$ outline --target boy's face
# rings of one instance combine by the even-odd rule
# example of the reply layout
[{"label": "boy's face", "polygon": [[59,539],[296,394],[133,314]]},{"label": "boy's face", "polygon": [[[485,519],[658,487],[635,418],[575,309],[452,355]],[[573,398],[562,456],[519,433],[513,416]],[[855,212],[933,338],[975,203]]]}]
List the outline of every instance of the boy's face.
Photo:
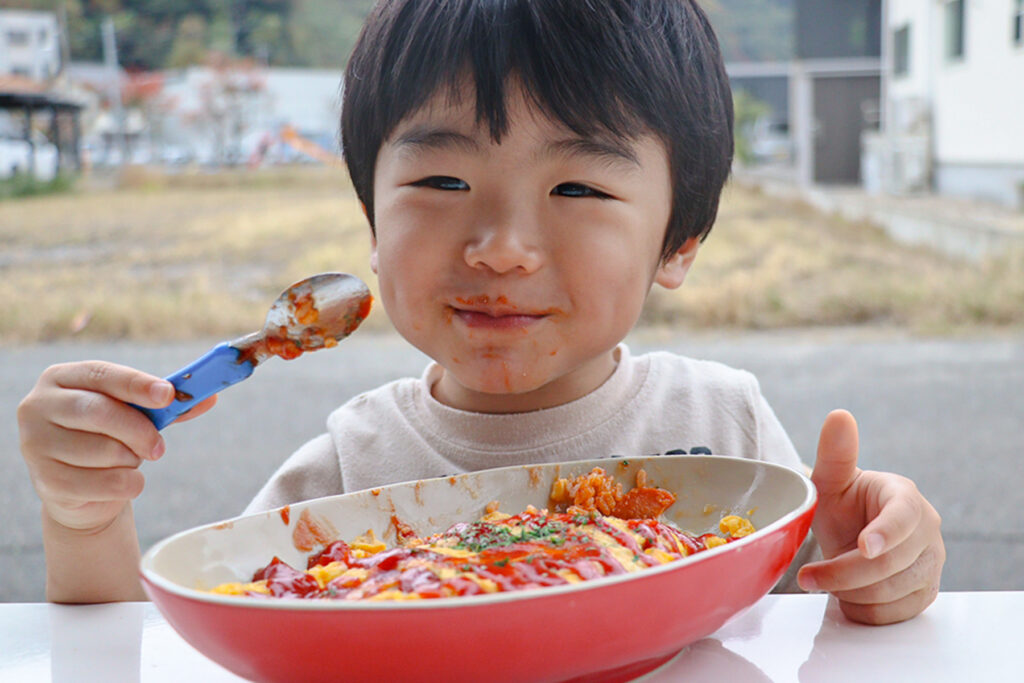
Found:
[{"label": "boy's face", "polygon": [[636,322],[651,285],[679,286],[696,251],[696,239],[664,263],[659,258],[671,205],[669,164],[665,147],[652,136],[633,140],[583,138],[546,118],[518,93],[509,96],[509,131],[498,145],[476,124],[473,97],[453,103],[441,95],[402,121],[380,150],[374,175],[375,239],[372,258],[384,306],[399,332],[446,370],[433,389],[436,399],[457,408],[481,412],[519,412],[563,404],[596,389],[615,369],[614,349]]}]

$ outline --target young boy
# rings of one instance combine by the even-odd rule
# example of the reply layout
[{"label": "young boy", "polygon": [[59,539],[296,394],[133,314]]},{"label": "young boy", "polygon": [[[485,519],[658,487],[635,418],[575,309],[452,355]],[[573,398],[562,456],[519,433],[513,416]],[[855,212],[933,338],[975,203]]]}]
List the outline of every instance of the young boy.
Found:
[{"label": "young boy", "polygon": [[[661,352],[633,358],[621,341],[636,322],[651,286],[680,287],[713,221],[732,158],[732,100],[716,41],[702,10],[691,0],[487,1],[481,0],[397,0],[380,4],[368,20],[346,71],[342,126],[346,162],[372,229],[372,263],[384,305],[398,332],[434,360],[421,378],[401,380],[357,397],[328,417],[327,432],[298,449],[250,504],[248,511],[399,481],[513,464],[561,461],[605,455],[711,451],[804,467],[750,374]],[[135,571],[139,552],[130,501],[142,491],[141,462],[162,456],[163,440],[146,418],[125,403],[157,407],[171,402],[170,383],[141,372],[99,361],[50,367],[19,409],[22,450],[41,498],[50,600],[73,602],[143,599]],[[857,427],[849,414],[838,410],[824,420],[813,478],[821,496],[813,531],[825,559],[800,568],[801,587],[834,592],[848,617],[868,623],[889,623],[913,617],[935,599],[944,556],[939,517],[910,481],[897,475],[857,470]],[[212,399],[193,410],[192,418],[211,408]]]}]

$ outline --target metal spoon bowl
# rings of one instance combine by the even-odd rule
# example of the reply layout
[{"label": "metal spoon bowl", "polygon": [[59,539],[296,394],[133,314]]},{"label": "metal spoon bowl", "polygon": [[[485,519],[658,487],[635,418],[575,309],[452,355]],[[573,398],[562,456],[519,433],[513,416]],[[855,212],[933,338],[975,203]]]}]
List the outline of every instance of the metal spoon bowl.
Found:
[{"label": "metal spoon bowl", "polygon": [[256,365],[273,354],[289,360],[303,353],[333,346],[353,332],[368,315],[372,302],[372,297],[366,284],[354,276],[342,273],[323,273],[302,280],[285,289],[270,307],[262,330],[231,343],[241,349],[246,360],[252,360]]}]

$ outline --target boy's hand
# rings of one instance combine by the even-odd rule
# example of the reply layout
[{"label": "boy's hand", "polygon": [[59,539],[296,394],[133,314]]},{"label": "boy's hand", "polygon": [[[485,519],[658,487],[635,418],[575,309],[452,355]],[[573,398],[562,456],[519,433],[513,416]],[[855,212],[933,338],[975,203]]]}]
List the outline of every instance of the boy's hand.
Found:
[{"label": "boy's hand", "polygon": [[[138,469],[143,460],[157,460],[164,452],[164,441],[149,419],[126,402],[153,408],[168,406],[174,397],[174,387],[167,381],[127,367],[99,361],[87,361],[52,366],[43,372],[34,388],[18,406],[18,419],[22,453],[46,514],[55,522],[69,529],[85,532],[97,531],[112,523],[128,502],[141,494],[144,480]],[[193,408],[182,420],[203,414],[215,403],[215,396]]]},{"label": "boy's hand", "polygon": [[852,620],[872,624],[884,624],[902,621],[917,615],[934,600],[938,592],[945,551],[940,532],[940,517],[909,479],[895,474],[857,469],[858,443],[857,424],[849,412],[838,410],[828,414],[821,432],[813,477],[819,498],[813,529],[826,561],[807,564],[799,572],[798,581],[805,590],[823,589],[835,595],[844,614]]}]

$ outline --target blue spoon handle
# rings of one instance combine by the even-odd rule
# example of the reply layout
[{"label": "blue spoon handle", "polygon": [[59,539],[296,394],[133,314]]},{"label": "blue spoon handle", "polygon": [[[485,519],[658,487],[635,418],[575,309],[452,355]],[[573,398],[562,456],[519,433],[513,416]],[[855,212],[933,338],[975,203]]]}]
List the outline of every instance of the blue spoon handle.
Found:
[{"label": "blue spoon handle", "polygon": [[177,393],[175,400],[167,407],[155,409],[132,405],[148,416],[159,431],[204,399],[250,376],[255,368],[250,360],[239,362],[239,349],[227,343],[221,343],[203,356],[165,378],[175,386]]}]

